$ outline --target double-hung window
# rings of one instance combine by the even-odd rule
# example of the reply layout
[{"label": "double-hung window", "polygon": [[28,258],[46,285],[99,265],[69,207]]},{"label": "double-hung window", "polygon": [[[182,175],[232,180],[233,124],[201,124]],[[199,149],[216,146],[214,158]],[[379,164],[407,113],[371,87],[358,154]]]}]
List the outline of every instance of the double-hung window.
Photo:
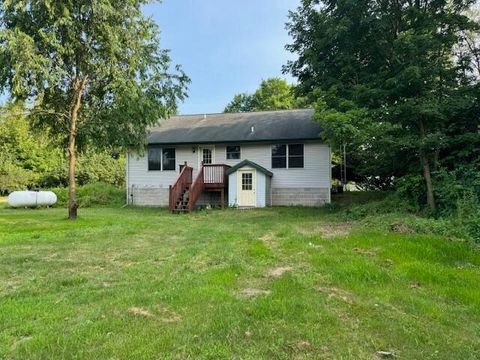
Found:
[{"label": "double-hung window", "polygon": [[227,146],[226,149],[226,157],[228,160],[239,159],[241,158],[241,153],[240,146],[234,145],[236,146]]},{"label": "double-hung window", "polygon": [[277,144],[272,146],[272,168],[304,168],[304,144]]},{"label": "double-hung window", "polygon": [[148,146],[148,171],[160,171],[175,170],[176,162],[176,153],[175,148],[164,148],[154,145],[150,145],[152,146]]}]

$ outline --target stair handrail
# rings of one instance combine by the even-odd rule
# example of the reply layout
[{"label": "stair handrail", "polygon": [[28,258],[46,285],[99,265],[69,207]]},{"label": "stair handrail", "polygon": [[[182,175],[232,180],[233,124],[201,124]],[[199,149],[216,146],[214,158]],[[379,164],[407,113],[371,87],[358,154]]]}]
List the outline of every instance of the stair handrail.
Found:
[{"label": "stair handrail", "polygon": [[204,169],[203,162],[197,176],[193,182],[190,188],[189,194],[188,209],[191,212],[193,209],[200,196],[204,189]]},{"label": "stair handrail", "polygon": [[192,184],[192,178],[193,168],[188,166],[186,161],[174,185],[170,185],[169,190],[169,209],[174,211],[176,204],[183,192],[186,187]]}]

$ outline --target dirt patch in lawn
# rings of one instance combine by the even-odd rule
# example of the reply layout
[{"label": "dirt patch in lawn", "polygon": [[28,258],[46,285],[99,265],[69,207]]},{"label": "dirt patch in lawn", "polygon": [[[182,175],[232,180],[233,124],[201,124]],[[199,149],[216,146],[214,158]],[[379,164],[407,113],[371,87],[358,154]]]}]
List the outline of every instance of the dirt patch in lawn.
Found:
[{"label": "dirt patch in lawn", "polygon": [[242,290],[239,295],[244,298],[254,298],[260,296],[266,296],[271,294],[271,290],[265,290],[253,288],[247,288],[243,290]]},{"label": "dirt patch in lawn", "polygon": [[128,312],[132,314],[137,316],[148,317],[152,317],[153,315],[151,312],[146,309],[138,307],[132,307],[128,309]]},{"label": "dirt patch in lawn", "polygon": [[371,257],[375,256],[380,252],[381,248],[363,249],[365,248],[354,248],[353,251],[358,254],[367,256],[371,256]]},{"label": "dirt patch in lawn", "polygon": [[155,312],[149,310],[144,308],[138,307],[132,307],[128,309],[128,312],[136,316],[148,318],[154,318],[158,320],[163,323],[175,323],[182,320],[182,317],[178,314],[170,310],[166,307],[160,305],[155,307]]},{"label": "dirt patch in lawn", "polygon": [[270,270],[269,270],[267,275],[270,277],[277,278],[281,277],[284,273],[289,272],[293,270],[292,267],[286,266],[284,267],[277,267]]},{"label": "dirt patch in lawn", "polygon": [[352,295],[348,292],[344,290],[333,287],[319,287],[317,290],[322,293],[326,294],[328,297],[328,299],[337,299],[342,301],[350,305],[354,303]]},{"label": "dirt patch in lawn", "polygon": [[305,224],[301,226],[296,226],[296,231],[301,234],[307,236],[314,236],[319,235],[323,238],[327,238],[342,237],[347,236],[350,232],[353,226],[351,222],[342,222],[338,223],[317,223],[309,225]]},{"label": "dirt patch in lawn", "polygon": [[262,236],[263,237],[258,238],[266,247],[272,250],[276,249],[277,247],[276,238],[273,232],[267,232],[267,233]]}]

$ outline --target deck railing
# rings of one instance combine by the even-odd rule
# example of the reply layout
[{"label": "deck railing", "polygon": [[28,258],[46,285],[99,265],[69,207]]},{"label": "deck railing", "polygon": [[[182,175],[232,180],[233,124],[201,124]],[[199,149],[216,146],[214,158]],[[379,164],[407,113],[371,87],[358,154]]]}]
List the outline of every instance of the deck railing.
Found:
[{"label": "deck railing", "polygon": [[205,184],[204,183],[204,167],[202,166],[199,171],[196,178],[195,179],[191,186],[189,191],[189,195],[188,210],[192,211],[195,206],[195,205],[204,189]]},{"label": "deck railing", "polygon": [[173,186],[170,186],[169,197],[169,209],[174,210],[177,202],[185,189],[192,184],[192,178],[193,168],[188,166],[186,162],[185,163],[176,182]]},{"label": "deck railing", "polygon": [[187,207],[188,211],[192,211],[201,195],[205,191],[221,191],[222,205],[224,200],[224,192],[228,185],[228,181],[227,170],[230,166],[223,164],[202,164],[197,175],[193,181],[193,168],[188,166],[186,162],[181,168],[180,176],[179,177],[174,185],[170,187],[169,207],[172,211],[176,209],[177,204],[186,188],[188,187],[188,202]]},{"label": "deck railing", "polygon": [[226,172],[230,166],[223,164],[203,164],[204,172],[204,182],[207,186],[210,184],[219,187],[226,187],[228,181],[228,177]]}]

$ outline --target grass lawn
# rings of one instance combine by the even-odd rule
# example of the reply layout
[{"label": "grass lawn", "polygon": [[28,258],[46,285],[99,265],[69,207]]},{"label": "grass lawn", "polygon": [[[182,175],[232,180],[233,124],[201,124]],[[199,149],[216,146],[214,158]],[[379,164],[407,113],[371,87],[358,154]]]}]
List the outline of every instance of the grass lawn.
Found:
[{"label": "grass lawn", "polygon": [[480,252],[467,243],[432,236],[396,233],[380,228],[369,228],[358,222],[342,222],[339,215],[327,209],[274,209],[243,211],[233,210],[202,212],[184,216],[153,209],[81,209],[79,221],[72,223],[65,220],[66,209],[14,210],[0,207],[0,359],[217,359],[224,358],[247,359],[269,358],[282,359],[376,359],[379,351],[393,352],[395,359],[480,359]]}]

